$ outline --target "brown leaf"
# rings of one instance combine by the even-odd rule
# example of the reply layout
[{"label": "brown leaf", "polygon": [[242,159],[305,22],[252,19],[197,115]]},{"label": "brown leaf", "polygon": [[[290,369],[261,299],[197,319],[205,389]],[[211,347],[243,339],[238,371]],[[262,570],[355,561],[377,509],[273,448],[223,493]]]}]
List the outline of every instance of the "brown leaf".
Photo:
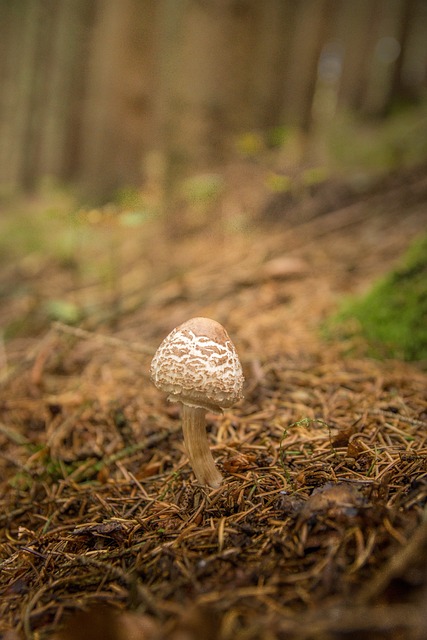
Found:
[{"label": "brown leaf", "polygon": [[280,256],[269,261],[263,265],[262,272],[262,276],[267,279],[287,279],[303,277],[308,273],[308,264],[303,260],[293,256]]},{"label": "brown leaf", "polygon": [[256,456],[252,454],[242,455],[244,454],[240,454],[229,458],[223,463],[224,470],[230,473],[238,473],[243,471],[248,470],[254,467],[256,460]]},{"label": "brown leaf", "polygon": [[351,516],[356,514],[357,507],[362,504],[363,498],[357,490],[351,485],[344,483],[333,484],[329,482],[323,486],[315,489],[304,505],[301,511],[301,518],[305,520],[309,518],[314,514],[322,512],[334,517],[341,515]]},{"label": "brown leaf", "polygon": [[351,458],[358,459],[364,452],[365,454],[366,449],[361,440],[356,438],[349,442],[347,449],[347,456]]},{"label": "brown leaf", "polygon": [[355,426],[353,425],[345,430],[340,430],[332,441],[332,445],[335,447],[343,447],[347,446],[351,437],[355,432]]}]

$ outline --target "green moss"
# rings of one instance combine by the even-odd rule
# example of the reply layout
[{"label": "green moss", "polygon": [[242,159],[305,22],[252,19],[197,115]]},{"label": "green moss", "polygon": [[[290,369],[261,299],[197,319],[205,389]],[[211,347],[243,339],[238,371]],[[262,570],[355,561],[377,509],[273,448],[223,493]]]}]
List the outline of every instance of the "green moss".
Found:
[{"label": "green moss", "polygon": [[343,339],[361,336],[366,342],[370,355],[377,357],[390,357],[413,361],[418,360],[427,360],[427,234],[413,244],[395,269],[373,286],[371,290],[363,297],[346,301],[338,313],[326,323],[326,335]]}]

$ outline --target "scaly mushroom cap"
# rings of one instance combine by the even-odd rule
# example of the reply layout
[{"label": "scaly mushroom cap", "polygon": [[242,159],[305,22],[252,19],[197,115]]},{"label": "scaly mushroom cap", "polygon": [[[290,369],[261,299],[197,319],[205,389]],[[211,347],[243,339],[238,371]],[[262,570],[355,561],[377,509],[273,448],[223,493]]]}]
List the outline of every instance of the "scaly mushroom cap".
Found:
[{"label": "scaly mushroom cap", "polygon": [[234,346],[222,325],[208,318],[198,317],[186,321],[171,332],[160,345],[151,363],[150,376],[156,387],[169,394],[169,400],[181,402],[190,406],[200,407],[216,412],[221,412],[223,408],[231,407],[241,397],[244,379],[240,362]]}]

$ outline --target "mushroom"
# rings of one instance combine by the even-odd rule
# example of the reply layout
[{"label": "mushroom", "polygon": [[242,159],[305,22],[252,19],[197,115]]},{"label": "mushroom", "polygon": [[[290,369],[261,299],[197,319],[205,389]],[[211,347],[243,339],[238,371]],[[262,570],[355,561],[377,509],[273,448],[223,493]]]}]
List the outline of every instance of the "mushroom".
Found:
[{"label": "mushroom", "polygon": [[240,362],[235,348],[223,326],[212,319],[197,316],[185,322],[173,330],[160,345],[153,358],[150,370],[151,379],[157,388],[169,394],[168,400],[182,403],[182,425],[185,447],[190,463],[198,481],[203,484],[216,488],[221,484],[222,476],[216,466],[210,450],[206,432],[205,415],[207,411],[222,413],[223,408],[229,408],[241,397],[244,379]]}]

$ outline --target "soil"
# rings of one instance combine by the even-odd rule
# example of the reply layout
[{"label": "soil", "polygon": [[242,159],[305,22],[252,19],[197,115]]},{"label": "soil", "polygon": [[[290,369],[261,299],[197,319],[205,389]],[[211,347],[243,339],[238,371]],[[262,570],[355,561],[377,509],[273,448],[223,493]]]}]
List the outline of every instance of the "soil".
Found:
[{"label": "soil", "polygon": [[[94,286],[75,292],[69,267],[49,265],[38,278],[28,274],[39,300],[56,290],[105,302],[77,326],[56,321],[47,326],[38,315],[33,330],[11,339],[4,345],[0,405],[0,638],[74,638],[206,640],[402,638],[427,638],[427,375],[424,364],[367,359],[360,343],[322,342],[318,326],[346,294],[365,291],[376,278],[386,272],[427,223],[427,172],[422,168],[389,179],[379,189],[343,201],[321,190],[289,205],[255,206],[250,218],[238,229],[239,198],[250,197],[251,182],[222,203],[216,221],[166,233],[160,221],[152,220],[142,235],[127,233],[119,287],[107,294]],[[170,403],[148,380],[151,356],[166,333],[189,317],[210,316],[224,324],[240,355],[245,375],[245,398],[222,415],[206,415],[212,453],[225,479],[215,491],[196,484],[182,444],[179,406]],[[11,293],[1,314],[10,320],[20,312]],[[8,265],[2,280],[26,277],[21,266]]]}]

